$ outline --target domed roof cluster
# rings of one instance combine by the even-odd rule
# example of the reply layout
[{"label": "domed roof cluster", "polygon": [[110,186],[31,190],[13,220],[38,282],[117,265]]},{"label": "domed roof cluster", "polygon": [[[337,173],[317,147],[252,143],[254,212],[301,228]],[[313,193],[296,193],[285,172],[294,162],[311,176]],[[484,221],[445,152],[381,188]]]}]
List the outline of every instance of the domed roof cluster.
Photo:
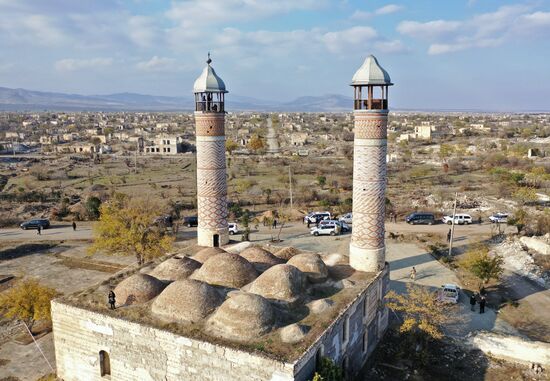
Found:
[{"label": "domed roof cluster", "polygon": [[145,274],[137,273],[120,282],[114,290],[117,305],[129,305],[146,302],[154,298],[161,293],[165,286],[165,284],[158,279],[152,276]]},{"label": "domed roof cluster", "polygon": [[[328,279],[328,270],[320,255],[311,253],[302,253],[292,248],[284,248],[276,253],[291,258],[287,261],[258,246],[250,246],[231,253],[219,248],[204,248],[192,257],[172,257],[159,264],[148,274],[139,272],[120,282],[115,290],[117,305],[127,305],[150,302],[150,314],[163,322],[185,324],[204,322],[204,331],[213,336],[229,340],[240,341],[253,340],[278,328],[281,340],[290,344],[301,341],[308,333],[310,327],[298,324],[289,325],[283,328],[278,325],[287,318],[278,321],[275,311],[290,313],[291,309],[286,312],[278,308],[293,307],[299,302],[307,302],[306,293],[310,284],[313,292],[317,286],[311,284],[323,282]],[[331,308],[333,303],[330,298],[308,302],[309,314],[322,314]]]},{"label": "domed roof cluster", "polygon": [[274,327],[275,321],[274,311],[271,305],[266,299],[259,295],[239,291],[232,293],[229,297],[208,320],[206,325],[206,329],[210,334],[228,339],[241,341],[256,338],[267,333]]},{"label": "domed roof cluster", "polygon": [[201,268],[194,272],[191,278],[199,280],[214,285],[232,288],[240,288],[254,280],[258,274],[253,265],[240,255],[228,253],[221,253],[211,257],[205,261]]},{"label": "domed roof cluster", "polygon": [[208,315],[223,302],[223,298],[214,287],[200,281],[189,279],[182,279],[172,283],[156,298],[151,307],[153,314],[166,321],[173,322],[197,322],[203,319]]}]

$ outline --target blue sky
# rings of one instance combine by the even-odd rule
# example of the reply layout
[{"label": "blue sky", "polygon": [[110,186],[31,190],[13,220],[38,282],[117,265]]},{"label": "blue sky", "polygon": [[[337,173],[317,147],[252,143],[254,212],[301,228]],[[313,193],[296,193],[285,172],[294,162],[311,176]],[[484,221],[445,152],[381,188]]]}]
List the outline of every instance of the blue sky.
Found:
[{"label": "blue sky", "polygon": [[486,109],[501,110],[550,109],[550,5],[548,1],[465,0],[409,1],[347,0],[104,0],[86,1],[64,0],[0,0],[0,86],[86,94],[103,94],[117,92],[134,92],[159,95],[189,95],[194,80],[201,72],[208,51],[212,51],[213,65],[233,94],[276,100],[291,100],[301,95],[353,94],[348,85],[353,74],[368,54],[374,53],[390,74],[395,85],[390,92],[390,105],[403,108]]}]

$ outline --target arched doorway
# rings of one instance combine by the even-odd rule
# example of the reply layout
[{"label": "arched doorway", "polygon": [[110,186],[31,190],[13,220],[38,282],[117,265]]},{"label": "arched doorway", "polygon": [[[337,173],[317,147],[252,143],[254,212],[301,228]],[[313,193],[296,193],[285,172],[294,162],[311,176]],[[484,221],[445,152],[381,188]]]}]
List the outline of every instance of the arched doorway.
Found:
[{"label": "arched doorway", "polygon": [[99,353],[100,369],[100,373],[101,377],[109,375],[111,375],[110,362],[110,360],[108,352],[101,350]]},{"label": "arched doorway", "polygon": [[219,234],[214,234],[213,237],[213,245],[214,247],[218,247],[220,246],[219,239]]}]

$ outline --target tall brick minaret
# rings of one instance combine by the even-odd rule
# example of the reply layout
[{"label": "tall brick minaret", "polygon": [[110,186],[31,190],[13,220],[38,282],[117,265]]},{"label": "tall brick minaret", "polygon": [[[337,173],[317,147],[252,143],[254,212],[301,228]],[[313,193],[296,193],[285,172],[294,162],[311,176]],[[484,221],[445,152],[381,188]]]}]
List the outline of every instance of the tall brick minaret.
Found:
[{"label": "tall brick minaret", "polygon": [[215,247],[227,244],[229,240],[228,229],[227,188],[225,154],[225,140],[224,121],[225,117],[224,96],[227,91],[224,83],[211,66],[211,61],[209,53],[206,67],[194,84],[196,137],[197,165],[198,236],[198,245],[210,247]]},{"label": "tall brick minaret", "polygon": [[374,56],[370,55],[353,77],[351,85],[354,89],[354,153],[353,176],[353,228],[350,246],[350,265],[356,270],[368,272],[376,272],[383,269],[385,265],[385,195],[387,175],[386,168],[388,101],[388,87],[392,85],[389,74],[381,67]]}]

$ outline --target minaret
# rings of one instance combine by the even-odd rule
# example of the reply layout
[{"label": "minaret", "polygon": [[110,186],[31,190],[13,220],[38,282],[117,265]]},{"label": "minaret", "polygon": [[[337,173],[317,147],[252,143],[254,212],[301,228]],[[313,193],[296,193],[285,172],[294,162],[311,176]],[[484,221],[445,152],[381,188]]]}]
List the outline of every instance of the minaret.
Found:
[{"label": "minaret", "polygon": [[356,270],[368,272],[376,272],[382,270],[385,265],[385,207],[387,135],[388,101],[388,87],[392,85],[389,74],[381,67],[374,56],[370,55],[353,77],[351,85],[354,89],[354,153],[353,176],[353,228],[350,246],[350,265]]},{"label": "minaret", "polygon": [[194,84],[195,104],[196,143],[197,163],[198,245],[210,247],[217,247],[229,243],[228,227],[227,190],[225,155],[225,142],[224,121],[225,117],[224,96],[227,91],[224,83],[211,66],[210,53],[208,55],[207,65]]},{"label": "minaret", "polygon": [[267,134],[266,138],[268,147],[266,152],[269,154],[275,154],[273,155],[279,154],[280,151],[276,133],[273,124],[271,115],[270,115],[267,120],[268,133]]}]

